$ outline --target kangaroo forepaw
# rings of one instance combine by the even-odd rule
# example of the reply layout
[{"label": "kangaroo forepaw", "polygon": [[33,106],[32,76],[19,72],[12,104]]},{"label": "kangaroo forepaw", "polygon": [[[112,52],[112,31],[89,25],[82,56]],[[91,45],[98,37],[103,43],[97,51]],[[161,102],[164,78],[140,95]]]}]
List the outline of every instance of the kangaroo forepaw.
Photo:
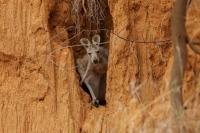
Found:
[{"label": "kangaroo forepaw", "polygon": [[97,99],[93,100],[92,101],[92,105],[96,107],[100,106],[99,105],[99,100]]}]

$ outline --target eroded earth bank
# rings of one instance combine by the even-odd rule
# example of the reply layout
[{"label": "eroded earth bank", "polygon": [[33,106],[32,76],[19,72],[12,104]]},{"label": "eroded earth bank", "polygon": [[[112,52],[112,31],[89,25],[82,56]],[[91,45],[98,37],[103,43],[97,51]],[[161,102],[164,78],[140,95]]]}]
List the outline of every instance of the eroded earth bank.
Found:
[{"label": "eroded earth bank", "polygon": [[[94,4],[87,4],[88,0],[0,0],[0,112],[0,132],[3,133],[140,133],[173,133],[175,124],[173,123],[168,86],[172,62],[173,53],[170,38],[170,20],[173,4],[173,0],[103,0],[97,3],[97,0],[91,0]],[[80,78],[76,70],[75,59],[84,54],[84,50],[81,47],[71,48],[66,47],[78,44],[81,37],[93,34],[92,29],[98,29],[103,41],[109,50],[107,77],[106,98],[107,104],[96,108],[90,104],[90,96],[82,88],[80,84]],[[200,116],[199,107],[200,83],[199,85],[200,56],[189,50],[188,62],[184,82],[184,88],[183,92],[185,113],[185,121],[183,121],[187,133],[200,133]],[[198,0],[193,0],[187,16],[187,30],[191,38],[200,38],[200,13]],[[97,22],[88,24],[88,22],[93,21],[93,17],[97,17]],[[89,7],[95,7],[95,3],[100,5],[98,10]],[[83,34],[82,30],[89,31]]]}]

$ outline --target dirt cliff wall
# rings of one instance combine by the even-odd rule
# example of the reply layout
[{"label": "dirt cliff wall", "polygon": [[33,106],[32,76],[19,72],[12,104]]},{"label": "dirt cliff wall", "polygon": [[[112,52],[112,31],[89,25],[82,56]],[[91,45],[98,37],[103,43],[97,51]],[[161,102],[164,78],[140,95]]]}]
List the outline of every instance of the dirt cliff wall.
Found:
[{"label": "dirt cliff wall", "polygon": [[[3,133],[29,133],[42,133],[49,132],[47,133],[64,132],[79,132],[80,130],[82,118],[85,118],[82,114],[84,111],[81,104],[78,83],[74,71],[68,71],[55,66],[49,54],[54,46],[54,43],[51,38],[49,23],[49,18],[51,10],[54,8],[55,2],[50,0],[46,0],[42,1],[38,0],[30,1],[16,0],[18,1],[1,1],[0,4],[1,15],[0,16],[1,30],[0,37],[0,68],[1,74],[0,97],[0,132]],[[73,67],[73,57],[70,50],[67,49],[59,53],[61,54],[53,59],[58,60],[59,64],[66,67]]]},{"label": "dirt cliff wall", "polygon": [[[169,0],[148,0],[144,1],[140,0],[108,0],[108,6],[110,11],[112,23],[111,31],[109,41],[109,57],[107,77],[107,90],[106,97],[107,105],[98,108],[92,107],[89,103],[89,96],[80,88],[78,75],[75,70],[74,55],[74,50],[64,47],[70,44],[70,32],[66,29],[73,23],[71,19],[70,12],[71,8],[70,1],[39,0],[29,1],[17,0],[13,1],[9,0],[1,0],[0,5],[0,83],[0,133],[76,133],[80,132],[93,133],[129,133],[138,132],[157,133],[166,131],[173,132],[173,122],[170,121],[171,114],[170,109],[168,86],[169,76],[173,54],[170,41],[166,41],[170,38],[170,20],[173,1]],[[200,115],[198,111],[199,99],[199,70],[200,57],[190,51],[188,64],[184,82],[184,93],[186,116],[185,126],[189,132],[199,132],[199,119]],[[199,38],[199,10],[196,2],[194,0],[187,16],[187,28],[191,37]],[[142,43],[147,42],[153,43]]]}]

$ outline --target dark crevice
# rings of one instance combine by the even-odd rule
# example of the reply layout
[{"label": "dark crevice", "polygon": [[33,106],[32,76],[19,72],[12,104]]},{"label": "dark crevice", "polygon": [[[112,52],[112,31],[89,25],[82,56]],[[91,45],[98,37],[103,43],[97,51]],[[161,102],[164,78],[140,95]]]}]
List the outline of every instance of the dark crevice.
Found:
[{"label": "dark crevice", "polygon": [[[65,25],[67,30],[69,34],[70,41],[70,45],[74,45],[79,44],[79,40],[84,37],[90,39],[95,34],[100,34],[101,38],[101,42],[105,42],[109,41],[110,35],[110,31],[112,28],[112,16],[110,15],[110,11],[109,9],[107,0],[92,0],[101,5],[97,6],[100,8],[95,11],[95,9],[93,9],[95,13],[93,14],[85,13],[81,3],[79,3],[78,5],[77,0],[72,0],[71,4],[70,2],[71,10],[70,19],[66,22],[67,24]],[[85,49],[84,51],[83,47],[73,47],[75,59],[76,58],[82,57],[85,53]],[[91,1],[90,1],[88,6],[87,1],[89,0],[85,0],[85,7],[89,13],[90,8],[88,8],[89,4],[91,7]],[[108,47],[107,43],[104,47]],[[94,6],[93,8],[96,6],[92,5]]]},{"label": "dark crevice", "polygon": [[[112,29],[112,18],[110,14],[110,10],[109,9],[107,0],[102,0],[104,1],[101,1],[98,9],[97,10],[97,11],[94,10],[95,13],[90,16],[84,12],[84,11],[83,7],[78,8],[81,10],[77,13],[72,11],[72,15],[75,15],[77,19],[73,20],[74,22],[75,23],[69,26],[73,27],[68,30],[69,36],[71,38],[75,36],[73,35],[78,35],[76,38],[71,40],[71,45],[75,44],[79,44],[79,40],[84,37],[84,38],[88,38],[90,40],[93,35],[98,34],[100,35],[101,39],[101,43],[106,42],[108,42],[110,38],[110,29]],[[73,48],[75,60],[79,58],[82,58],[86,53],[85,49],[82,47],[75,47]],[[81,86],[84,91],[90,95],[91,99],[93,99],[92,98],[88,89],[85,83],[84,82]],[[106,105],[106,100],[102,100],[102,98],[99,102],[100,105]],[[85,8],[89,10],[91,10],[88,8],[89,4],[87,3],[85,3]],[[108,49],[108,44],[104,44],[103,47]],[[79,21],[80,17],[82,21],[83,19],[82,23],[79,23],[80,19]],[[95,0],[95,2],[100,2],[97,0]],[[100,12],[104,14],[102,14],[98,13]],[[71,2],[74,4],[76,3]],[[102,82],[106,82],[106,79],[105,81]],[[95,15],[96,17],[96,18],[94,17]],[[78,23],[78,27],[77,25]]]},{"label": "dark crevice", "polygon": [[[108,1],[106,0],[91,0],[93,1],[86,0],[84,5],[82,4],[82,0],[77,1],[77,0],[68,1],[64,0],[60,0],[55,2],[55,4],[50,14],[49,15],[49,26],[51,37],[55,40],[53,41],[60,42],[64,42],[69,40],[69,44],[67,44],[72,46],[75,45],[80,44],[79,40],[84,37],[85,38],[89,38],[87,39],[91,40],[92,35],[99,34],[101,38],[101,43],[104,42],[109,42],[110,34],[110,29],[111,31],[113,25],[112,23],[112,19],[108,5]],[[73,52],[75,61],[76,63],[76,59],[83,57],[86,53],[85,49],[82,47],[72,47]],[[89,93],[88,89],[84,83],[81,86],[84,91],[89,94]],[[100,101],[100,105],[106,105],[106,101],[104,100],[105,101]],[[105,44],[101,46],[108,49],[109,48],[108,44]],[[52,51],[58,47],[52,46]],[[61,43],[64,44],[60,47],[65,47],[66,43]],[[64,30],[67,34],[60,33]],[[56,60],[52,59],[55,64],[56,64]],[[60,54],[57,52],[53,54]],[[53,66],[56,67],[57,65]],[[81,2],[79,3],[76,2]]]}]

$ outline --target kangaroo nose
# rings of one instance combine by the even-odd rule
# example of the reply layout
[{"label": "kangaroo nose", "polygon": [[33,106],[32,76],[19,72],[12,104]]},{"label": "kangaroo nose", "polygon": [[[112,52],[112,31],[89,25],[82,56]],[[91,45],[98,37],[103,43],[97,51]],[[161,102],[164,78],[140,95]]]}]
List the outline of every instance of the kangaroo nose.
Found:
[{"label": "kangaroo nose", "polygon": [[93,61],[96,65],[98,62],[98,60],[96,59]]}]

